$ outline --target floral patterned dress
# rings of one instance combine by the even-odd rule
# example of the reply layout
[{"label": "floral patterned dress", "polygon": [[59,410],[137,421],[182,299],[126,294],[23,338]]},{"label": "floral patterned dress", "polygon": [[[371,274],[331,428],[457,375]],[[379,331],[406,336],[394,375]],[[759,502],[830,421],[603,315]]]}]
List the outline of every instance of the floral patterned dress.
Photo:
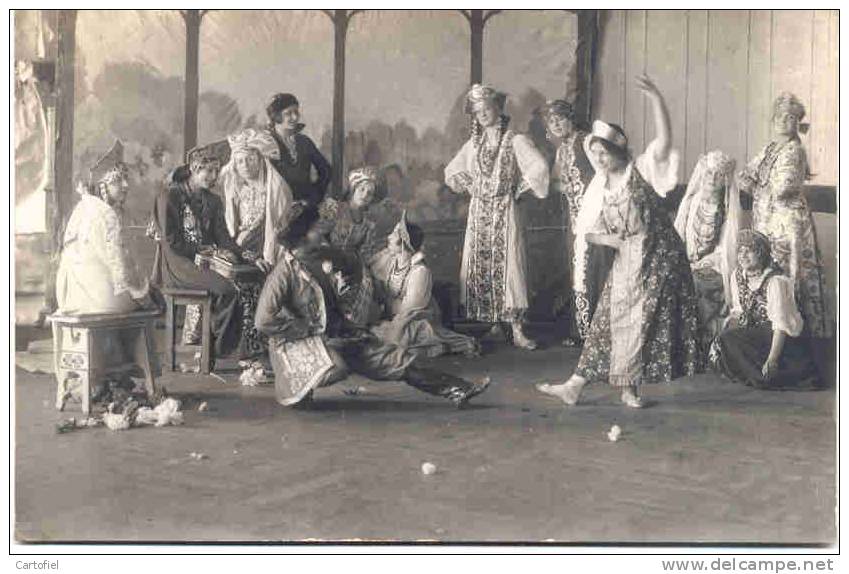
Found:
[{"label": "floral patterned dress", "polygon": [[566,295],[571,300],[569,304],[572,318],[570,322],[570,336],[584,340],[588,333],[594,311],[612,260],[610,250],[597,246],[590,246],[579,253],[575,248],[575,230],[586,190],[594,175],[594,170],[585,148],[588,133],[577,130],[559,146],[556,155],[553,173],[561,194],[561,210],[564,216],[564,224],[566,240],[567,269],[569,273],[569,283]]},{"label": "floral patterned dress", "polygon": [[[666,165],[658,165],[651,146],[642,157],[628,165],[620,185],[610,189],[606,187],[604,175],[598,174],[591,184],[596,194],[598,217],[593,232],[624,235],[623,243],[617,251],[590,328],[576,372],[589,381],[605,381],[615,386],[624,386],[671,381],[677,377],[694,374],[701,367],[695,288],[683,242],[673,226],[656,188],[666,191],[674,187],[677,169],[677,154],[672,153]],[[654,187],[647,182],[646,177],[654,181]]]},{"label": "floral patterned dress", "polygon": [[[267,196],[265,184],[255,185],[244,184],[235,192],[235,202],[228,202],[227,208],[233,207],[236,225],[234,239],[241,248],[259,256],[263,255],[265,237],[266,200]],[[236,280],[235,284],[239,292],[239,299],[242,310],[242,338],[239,345],[239,354],[242,358],[259,357],[267,353],[267,338],[255,328],[254,321],[258,300],[263,284],[263,280]]]},{"label": "floral patterned dress", "polygon": [[745,178],[741,178],[741,190],[753,195],[753,228],[770,238],[772,255],[783,271],[794,280],[797,300],[805,323],[807,334],[814,337],[831,337],[834,332],[832,322],[826,315],[824,303],[824,287],[821,257],[817,244],[814,223],[804,195],[804,184],[808,171],[805,149],[797,138],[784,143],[772,142],[747,166],[744,172],[753,183],[748,185]]},{"label": "floral patterned dress", "polygon": [[353,286],[340,296],[339,305],[347,319],[356,325],[364,327],[369,323],[374,310],[374,283],[367,264],[377,251],[375,236],[375,223],[365,215],[355,213],[347,203],[328,198],[323,201],[319,208],[322,227],[325,231],[325,236],[330,245],[353,257],[360,268],[358,275],[361,279],[358,285]]},{"label": "floral patterned dress", "polygon": [[549,183],[549,172],[546,160],[526,136],[506,130],[494,144],[470,138],[445,169],[445,181],[452,190],[459,193],[468,193],[471,197],[462,257],[460,300],[469,319],[485,322],[515,322],[523,317],[528,307],[526,249],[517,201],[522,194],[529,191],[539,198],[547,198]]}]

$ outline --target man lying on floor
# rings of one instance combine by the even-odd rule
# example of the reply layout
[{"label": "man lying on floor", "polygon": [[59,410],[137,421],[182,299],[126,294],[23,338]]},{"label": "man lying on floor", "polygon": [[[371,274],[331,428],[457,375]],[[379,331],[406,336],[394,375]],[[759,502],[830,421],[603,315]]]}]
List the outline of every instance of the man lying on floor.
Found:
[{"label": "man lying on floor", "polygon": [[447,398],[460,408],[487,388],[489,379],[473,382],[417,365],[415,356],[408,349],[382,342],[366,331],[350,324],[341,313],[337,303],[338,283],[344,275],[344,254],[326,245],[318,245],[306,238],[316,236],[308,232],[318,218],[317,213],[310,217],[305,217],[286,232],[284,252],[265,284],[259,299],[255,320],[257,330],[269,336],[269,353],[275,376],[275,389],[278,402],[285,406],[291,406],[311,400],[315,389],[340,382],[353,372],[375,380],[400,380],[424,392]]}]

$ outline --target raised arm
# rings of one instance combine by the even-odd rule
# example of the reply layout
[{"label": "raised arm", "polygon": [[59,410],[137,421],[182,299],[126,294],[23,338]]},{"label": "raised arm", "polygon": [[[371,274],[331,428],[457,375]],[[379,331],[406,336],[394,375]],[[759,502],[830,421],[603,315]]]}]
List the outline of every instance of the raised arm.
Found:
[{"label": "raised arm", "polygon": [[672,145],[672,138],[668,108],[662,95],[652,80],[647,75],[641,75],[636,78],[637,86],[646,96],[649,99],[655,124],[655,137],[656,143],[654,151],[655,159],[659,161],[663,161],[667,159]]}]

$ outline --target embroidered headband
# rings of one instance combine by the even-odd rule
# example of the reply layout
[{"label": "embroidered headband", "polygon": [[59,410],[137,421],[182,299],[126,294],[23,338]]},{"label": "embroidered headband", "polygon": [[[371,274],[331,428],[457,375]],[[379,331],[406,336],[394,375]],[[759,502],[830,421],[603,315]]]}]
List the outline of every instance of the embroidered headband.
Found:
[{"label": "embroidered headband", "polygon": [[128,174],[128,169],[123,160],[124,152],[124,146],[120,140],[116,140],[111,149],[95,163],[90,170],[89,175],[89,184],[94,185],[100,183],[108,184],[124,177]]},{"label": "embroidered headband", "polygon": [[227,163],[230,157],[230,146],[227,140],[223,140],[206,145],[194,148],[187,153],[187,162],[191,171],[196,171],[201,168],[213,165],[220,168],[220,166]]},{"label": "embroidered headband", "polygon": [[596,137],[611,143],[624,150],[627,146],[627,139],[624,134],[612,126],[600,120],[595,120],[592,125],[591,137]]},{"label": "embroidered headband", "polygon": [[375,187],[371,203],[377,203],[381,201],[386,197],[387,191],[384,179],[377,167],[373,166],[364,166],[350,171],[348,177],[349,190],[348,197],[361,184],[365,182],[372,182]]},{"label": "embroidered headband", "polygon": [[783,92],[775,99],[773,107],[773,114],[786,111],[797,118],[800,122],[804,118],[806,113],[804,105],[801,102],[795,95],[789,92]]},{"label": "embroidered headband", "polygon": [[503,110],[506,102],[507,95],[488,85],[473,84],[466,96],[465,109],[466,114],[473,114],[475,106],[480,103],[487,102],[493,103],[499,110]]},{"label": "embroidered headband", "polygon": [[746,247],[755,250],[763,260],[768,260],[771,255],[770,239],[763,234],[752,229],[744,229],[739,232],[737,240],[738,250],[742,247]]},{"label": "embroidered headband", "polygon": [[279,148],[271,135],[267,132],[249,128],[239,133],[228,136],[228,143],[230,148],[231,156],[251,150],[255,150],[264,156],[270,159],[279,159]]},{"label": "embroidered headband", "polygon": [[553,116],[563,117],[574,121],[575,113],[572,104],[565,100],[561,99],[556,99],[547,101],[542,110],[546,118]]}]

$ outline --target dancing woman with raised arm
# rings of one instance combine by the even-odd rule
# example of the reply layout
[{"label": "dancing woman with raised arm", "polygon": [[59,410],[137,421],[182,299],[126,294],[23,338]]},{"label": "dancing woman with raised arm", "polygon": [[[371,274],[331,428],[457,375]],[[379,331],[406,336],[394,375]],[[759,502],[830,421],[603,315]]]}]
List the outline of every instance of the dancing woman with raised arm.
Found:
[{"label": "dancing woman with raised arm", "polygon": [[662,96],[650,79],[643,76],[637,79],[639,87],[651,102],[657,134],[644,153],[632,161],[629,155],[626,136],[620,127],[599,121],[594,122],[589,145],[592,159],[597,172],[587,191],[577,229],[578,240],[609,247],[616,252],[576,370],[568,381],[559,385],[538,385],[541,391],[558,397],[570,405],[575,405],[584,386],[589,381],[603,381],[621,389],[621,401],[630,408],[643,406],[637,392],[642,383],[668,382],[677,377],[695,373],[701,364],[695,291],[685,247],[660,199],[677,184],[678,154],[673,150],[667,109]]}]

